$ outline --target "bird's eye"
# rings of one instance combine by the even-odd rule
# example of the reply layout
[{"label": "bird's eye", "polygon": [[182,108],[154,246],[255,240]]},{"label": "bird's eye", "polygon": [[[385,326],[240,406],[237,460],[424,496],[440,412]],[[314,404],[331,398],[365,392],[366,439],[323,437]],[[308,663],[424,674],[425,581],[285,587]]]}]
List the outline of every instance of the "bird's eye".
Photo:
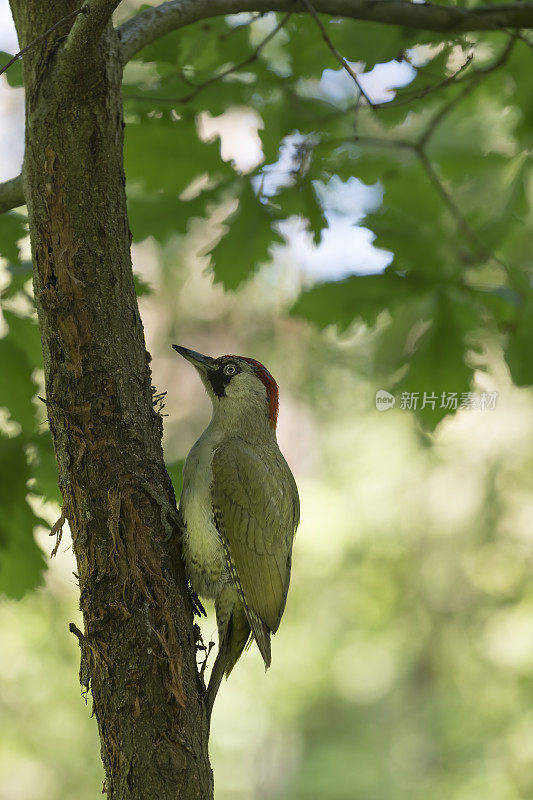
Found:
[{"label": "bird's eye", "polygon": [[236,371],[236,367],[232,364],[229,364],[224,367],[224,374],[229,376],[233,375]]}]

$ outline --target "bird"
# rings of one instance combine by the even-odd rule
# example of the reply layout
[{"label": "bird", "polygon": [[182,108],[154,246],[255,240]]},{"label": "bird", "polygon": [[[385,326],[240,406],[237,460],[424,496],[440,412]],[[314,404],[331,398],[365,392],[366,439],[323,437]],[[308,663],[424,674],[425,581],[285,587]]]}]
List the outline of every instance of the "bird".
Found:
[{"label": "bird", "polygon": [[231,355],[214,358],[178,345],[171,346],[195,367],[211,400],[213,409],[211,421],[191,449],[185,461],[179,511],[183,527],[182,550],[188,579],[193,591],[201,598],[214,600],[218,632],[218,650],[207,687],[206,702],[209,719],[223,676],[228,677],[246,646],[255,640],[267,670],[271,663],[271,635],[277,631],[285,608],[290,579],[293,541],[299,523],[300,509],[298,490],[292,473],[276,442],[279,386],[265,366],[253,358]]}]

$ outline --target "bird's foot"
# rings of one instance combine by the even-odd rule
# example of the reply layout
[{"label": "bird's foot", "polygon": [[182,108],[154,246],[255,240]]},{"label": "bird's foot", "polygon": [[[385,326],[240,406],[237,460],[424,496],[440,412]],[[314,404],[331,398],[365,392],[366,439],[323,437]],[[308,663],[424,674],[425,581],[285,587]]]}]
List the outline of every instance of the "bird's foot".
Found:
[{"label": "bird's foot", "polygon": [[207,616],[207,613],[199,597],[188,583],[188,592],[189,598],[193,607],[194,613],[197,616]]}]

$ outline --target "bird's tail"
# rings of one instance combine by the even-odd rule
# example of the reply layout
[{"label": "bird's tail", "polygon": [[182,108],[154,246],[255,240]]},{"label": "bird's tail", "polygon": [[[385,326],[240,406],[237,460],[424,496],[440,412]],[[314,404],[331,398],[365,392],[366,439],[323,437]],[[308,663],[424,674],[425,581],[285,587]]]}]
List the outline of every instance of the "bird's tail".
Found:
[{"label": "bird's tail", "polygon": [[257,614],[249,609],[244,609],[251,632],[251,636],[256,642],[264,661],[265,666],[265,670],[269,668],[271,664],[271,632],[267,625],[261,620]]},{"label": "bird's tail", "polygon": [[210,718],[217,693],[224,675],[227,656],[227,642],[225,641],[220,643],[216,659],[211,672],[207,690],[207,706],[208,718]]},{"label": "bird's tail", "polygon": [[226,678],[229,676],[232,670],[252,636],[250,626],[243,607],[241,603],[236,603],[234,607],[231,619],[231,626],[225,671]]},{"label": "bird's tail", "polygon": [[243,651],[247,643],[251,638],[251,629],[242,604],[238,600],[233,606],[229,619],[224,623],[219,613],[220,608],[216,607],[219,624],[219,650],[214,664],[211,673],[207,690],[207,702],[209,715],[211,714],[212,708],[223,677],[228,677]]}]

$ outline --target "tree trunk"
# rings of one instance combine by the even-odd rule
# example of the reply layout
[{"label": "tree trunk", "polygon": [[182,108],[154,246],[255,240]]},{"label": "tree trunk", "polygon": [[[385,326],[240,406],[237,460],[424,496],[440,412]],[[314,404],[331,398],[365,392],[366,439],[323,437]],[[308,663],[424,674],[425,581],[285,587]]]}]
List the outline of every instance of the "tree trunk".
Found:
[{"label": "tree trunk", "polygon": [[[72,19],[31,49],[24,59],[26,98],[26,149],[23,178],[28,209],[34,271],[34,287],[43,347],[47,408],[58,463],[64,513],[70,524],[77,563],[85,633],[80,639],[82,655],[80,679],[92,692],[109,799],[212,798],[212,776],[207,755],[208,731],[203,688],[197,672],[191,607],[179,551],[173,490],[164,466],[161,444],[162,420],[153,408],[149,362],[134,288],[123,174],[123,130],[119,44],[111,24],[106,27],[98,45],[86,51],[66,70],[61,56]],[[10,0],[22,47],[77,7],[72,1]]]}]

